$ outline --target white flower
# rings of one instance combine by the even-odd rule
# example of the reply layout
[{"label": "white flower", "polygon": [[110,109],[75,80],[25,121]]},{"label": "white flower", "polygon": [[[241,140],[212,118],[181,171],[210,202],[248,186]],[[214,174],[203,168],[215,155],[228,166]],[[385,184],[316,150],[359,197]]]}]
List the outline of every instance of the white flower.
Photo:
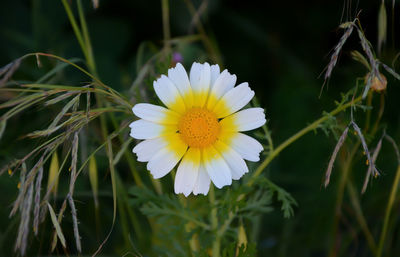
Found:
[{"label": "white flower", "polygon": [[168,69],[168,76],[163,75],[154,82],[154,90],[159,98],[167,108],[145,103],[136,104],[133,108],[133,113],[141,119],[130,123],[131,137],[145,140],[134,147],[133,152],[137,154],[139,162],[147,162],[147,168],[155,179],[165,176],[180,162],[176,173],[174,189],[177,194],[182,193],[187,197],[190,193],[207,195],[211,180],[217,188],[232,184],[232,179],[238,180],[249,170],[244,160],[256,162],[260,160],[259,155],[263,148],[261,144],[251,137],[239,132],[247,131],[258,128],[266,122],[263,108],[251,108],[240,111],[255,95],[246,82],[235,87],[236,77],[225,70],[221,73],[218,65],[194,63],[191,68],[189,79],[183,66],[179,62],[175,68]]}]

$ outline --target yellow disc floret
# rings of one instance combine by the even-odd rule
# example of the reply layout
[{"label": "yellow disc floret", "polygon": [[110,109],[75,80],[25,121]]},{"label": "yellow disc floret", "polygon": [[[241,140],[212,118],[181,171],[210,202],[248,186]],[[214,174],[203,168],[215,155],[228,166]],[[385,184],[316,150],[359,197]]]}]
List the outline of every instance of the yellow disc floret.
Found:
[{"label": "yellow disc floret", "polygon": [[217,140],[220,130],[220,125],[214,113],[204,108],[197,107],[193,107],[186,112],[181,118],[178,125],[178,129],[181,136],[182,140],[186,143],[191,147],[201,148],[206,147],[212,144]]}]

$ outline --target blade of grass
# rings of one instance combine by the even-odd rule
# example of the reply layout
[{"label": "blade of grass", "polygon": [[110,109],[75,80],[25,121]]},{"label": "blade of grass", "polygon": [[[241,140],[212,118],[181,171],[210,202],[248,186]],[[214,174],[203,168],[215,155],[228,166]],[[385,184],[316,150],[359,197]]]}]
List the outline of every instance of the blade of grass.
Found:
[{"label": "blade of grass", "polygon": [[57,218],[53,209],[49,203],[47,202],[48,209],[50,214],[53,225],[56,231],[56,234],[60,240],[61,243],[64,248],[66,248],[66,243],[65,238],[62,232],[60,225],[57,220]]}]

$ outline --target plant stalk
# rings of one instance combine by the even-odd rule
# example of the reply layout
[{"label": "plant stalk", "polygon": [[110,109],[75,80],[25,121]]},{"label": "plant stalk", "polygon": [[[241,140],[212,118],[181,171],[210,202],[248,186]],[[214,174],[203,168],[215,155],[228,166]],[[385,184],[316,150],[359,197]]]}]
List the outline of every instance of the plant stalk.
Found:
[{"label": "plant stalk", "polygon": [[212,245],[212,257],[220,257],[220,250],[221,244],[220,239],[221,241],[220,233],[218,233],[218,222],[217,211],[217,207],[215,199],[214,187],[212,184],[210,187],[209,198],[209,199],[211,206],[211,226],[212,230],[215,234],[215,239]]},{"label": "plant stalk", "polygon": [[398,165],[394,182],[393,183],[388,203],[386,208],[383,226],[382,229],[378,246],[377,255],[377,257],[381,257],[382,256],[383,248],[387,233],[390,216],[396,196],[397,191],[399,186],[400,178],[400,165]]}]

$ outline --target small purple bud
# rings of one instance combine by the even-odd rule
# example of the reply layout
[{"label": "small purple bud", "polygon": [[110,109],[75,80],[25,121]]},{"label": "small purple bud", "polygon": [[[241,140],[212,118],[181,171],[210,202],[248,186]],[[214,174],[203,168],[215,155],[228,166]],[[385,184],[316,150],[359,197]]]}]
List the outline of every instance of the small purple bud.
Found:
[{"label": "small purple bud", "polygon": [[183,55],[182,57],[181,53],[177,52],[174,52],[172,56],[172,62],[175,63],[179,63],[183,62]]}]

